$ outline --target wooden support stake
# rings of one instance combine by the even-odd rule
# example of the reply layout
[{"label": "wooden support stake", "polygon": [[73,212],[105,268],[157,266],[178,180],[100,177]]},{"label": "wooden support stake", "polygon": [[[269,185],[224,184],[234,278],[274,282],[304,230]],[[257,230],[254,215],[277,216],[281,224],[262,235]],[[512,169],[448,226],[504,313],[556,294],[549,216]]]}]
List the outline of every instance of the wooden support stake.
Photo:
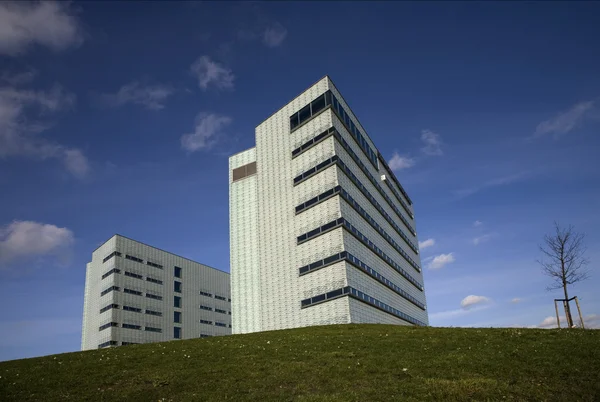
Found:
[{"label": "wooden support stake", "polygon": [[561,328],[560,325],[559,313],[558,309],[557,300],[554,300],[556,313],[557,321],[557,325],[559,330]]},{"label": "wooden support stake", "polygon": [[580,306],[578,300],[578,299],[575,295],[575,299],[579,314],[580,318],[581,324],[582,329],[585,329],[581,311]]}]

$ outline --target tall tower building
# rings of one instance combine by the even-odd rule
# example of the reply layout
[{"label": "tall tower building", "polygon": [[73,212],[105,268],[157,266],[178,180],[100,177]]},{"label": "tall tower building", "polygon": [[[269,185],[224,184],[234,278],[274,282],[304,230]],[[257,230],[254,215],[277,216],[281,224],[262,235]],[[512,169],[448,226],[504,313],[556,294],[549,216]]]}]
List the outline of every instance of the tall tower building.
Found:
[{"label": "tall tower building", "polygon": [[115,235],[92,252],[92,261],[87,264],[85,288],[82,334],[82,350],[85,350],[138,343],[146,343],[231,334],[230,274],[119,235]]},{"label": "tall tower building", "polygon": [[256,128],[256,146],[229,158],[230,208],[230,245],[233,334],[316,325],[343,323],[387,323],[403,325],[429,325],[412,201],[403,188],[330,78],[326,76],[276,112]]}]

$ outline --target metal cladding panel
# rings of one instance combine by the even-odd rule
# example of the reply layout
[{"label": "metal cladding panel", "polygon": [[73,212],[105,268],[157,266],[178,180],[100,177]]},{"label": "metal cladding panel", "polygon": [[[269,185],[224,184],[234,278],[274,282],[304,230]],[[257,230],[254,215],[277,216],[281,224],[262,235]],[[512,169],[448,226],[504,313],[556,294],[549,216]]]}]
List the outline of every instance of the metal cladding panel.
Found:
[{"label": "metal cladding panel", "polygon": [[[373,143],[328,77],[324,77],[256,127],[256,147],[249,151],[252,157],[243,156],[246,151],[230,159],[230,184],[232,170],[255,160],[257,164],[255,179],[244,178],[230,187],[230,206],[248,202],[256,206],[256,219],[236,212],[231,214],[231,228],[232,290],[234,294],[234,331],[249,332],[324,324],[354,322],[378,322],[407,324],[402,320],[347,297],[343,297],[301,309],[301,300],[351,285],[361,289],[426,323],[428,315],[392,291],[343,261],[300,276],[298,268],[347,249],[411,295],[424,303],[424,294],[341,227],[297,245],[297,237],[339,217],[347,218],[421,284],[424,279],[381,234],[338,195],[296,213],[297,206],[340,184],[360,205],[410,258],[420,265],[419,255],[406,244],[403,238],[337,166],[329,166],[294,185],[294,178],[308,171],[334,155],[338,155],[350,168],[381,206],[414,245],[418,244],[418,239],[397,215],[390,201],[414,229],[414,221],[382,178],[388,172],[378,163],[374,166],[346,128],[330,108],[323,109],[291,131],[289,118],[329,89],[336,96],[373,151],[378,152]],[[291,158],[292,151],[334,126],[366,167],[370,176],[378,183],[386,197],[381,194],[356,163],[332,135]],[[238,278],[235,270],[244,264],[260,267],[255,270],[245,267],[245,275],[252,271],[253,280]],[[239,328],[235,312],[238,288],[241,303],[255,304],[243,310],[240,305]],[[250,292],[248,282],[257,284]],[[255,185],[255,193],[245,188]],[[248,229],[257,235],[254,239]]]},{"label": "metal cladding panel", "polygon": [[258,234],[259,229],[258,220],[258,204],[257,187],[261,167],[257,165],[257,174],[232,183],[232,170],[256,161],[256,147],[230,157],[229,161],[230,167],[230,195],[229,199],[230,217],[230,251],[232,303],[233,333],[244,333],[260,331],[261,327],[260,290],[260,272]]},{"label": "metal cladding panel", "polygon": [[356,299],[349,299],[349,308],[352,323],[372,323],[385,324],[408,325],[413,325],[407,322],[378,309],[368,305]]},{"label": "metal cladding panel", "polygon": [[[174,339],[174,326],[182,329],[181,339],[197,338],[202,334],[211,336],[231,334],[230,297],[230,287],[229,274],[147,245],[121,236],[115,235],[94,252],[86,278],[84,324],[82,350],[95,349],[104,342],[113,341],[120,345],[124,342],[129,343],[146,343],[170,340]],[[214,326],[207,328],[200,324],[200,319],[207,317],[214,322],[224,323],[224,327]],[[213,295],[224,297],[224,301],[211,297],[207,300],[199,291],[209,292]],[[110,322],[115,322],[119,325],[99,331],[99,327]],[[181,308],[174,308],[174,296],[181,296]],[[103,259],[115,251],[121,252],[121,256],[114,256],[104,263]],[[181,312],[181,323],[174,323],[175,310]],[[102,275],[116,267],[121,272],[111,274],[103,279]],[[112,291],[104,295],[100,293],[111,286],[117,286],[119,290]],[[118,308],[100,312],[101,308],[117,303]],[[212,307],[211,313],[199,309],[200,303]],[[175,266],[181,267],[181,278],[175,278]],[[181,282],[181,292],[175,292],[174,281]],[[161,312],[162,316],[146,314],[146,310]],[[129,255],[141,259],[142,262],[133,261],[125,257]],[[162,300],[147,297],[147,294],[161,296]],[[126,328],[122,324],[139,326],[139,329]],[[152,282],[147,279],[162,280],[162,285]],[[162,332],[153,332],[146,328],[159,328]],[[162,269],[148,264],[148,262],[162,265]],[[124,289],[142,294],[125,293]],[[124,306],[141,311],[125,310]],[[218,313],[215,309],[225,310],[225,313]],[[139,275],[143,278],[132,277],[128,275]]]}]

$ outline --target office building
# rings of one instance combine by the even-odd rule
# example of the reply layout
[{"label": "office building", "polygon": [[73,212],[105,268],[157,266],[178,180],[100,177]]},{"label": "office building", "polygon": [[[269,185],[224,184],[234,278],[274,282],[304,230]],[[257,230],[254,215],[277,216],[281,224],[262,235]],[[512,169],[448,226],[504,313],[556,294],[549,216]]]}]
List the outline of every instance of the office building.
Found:
[{"label": "office building", "polygon": [[230,274],[119,235],[115,235],[92,252],[92,262],[87,263],[82,334],[82,350],[86,350],[121,345],[167,341],[175,339],[186,339],[231,334],[231,323]]},{"label": "office building", "polygon": [[[326,76],[280,109],[255,128],[256,146],[232,156],[229,160],[230,204],[230,230],[233,334],[335,323],[387,323],[403,325],[429,325],[412,201],[330,78]],[[377,100],[374,94],[371,104],[375,105]]]}]

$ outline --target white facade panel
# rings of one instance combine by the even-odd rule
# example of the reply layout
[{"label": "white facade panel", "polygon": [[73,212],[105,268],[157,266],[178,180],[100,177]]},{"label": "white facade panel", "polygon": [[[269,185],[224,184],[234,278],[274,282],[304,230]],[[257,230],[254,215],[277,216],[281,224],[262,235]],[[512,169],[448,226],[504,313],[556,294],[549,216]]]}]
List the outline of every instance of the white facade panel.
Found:
[{"label": "white facade panel", "polygon": [[[333,228],[321,233],[319,228],[339,218],[348,220],[416,280],[422,284],[423,276],[410,265],[395,247],[399,248],[420,266],[420,259],[391,224],[359,189],[335,164],[314,169],[329,158],[338,157],[348,166],[378,203],[414,245],[418,244],[417,238],[401,220],[390,204],[413,226],[412,207],[405,198],[400,197],[410,212],[406,212],[382,177],[389,181],[391,176],[377,158],[377,149],[328,77],[324,77],[256,127],[256,144],[251,158],[238,154],[230,158],[231,263],[234,321],[234,332],[250,332],[324,324],[358,322],[381,322],[406,325],[410,323],[387,312],[349,297],[349,286],[388,305],[417,320],[427,323],[427,312],[406,299],[412,297],[425,304],[424,291],[415,287],[394,269],[342,227]],[[319,107],[315,113],[305,107],[330,90],[339,101],[364,138],[362,144],[371,148],[370,158],[330,107]],[[338,194],[326,199],[312,200],[339,185],[350,194],[397,246],[392,246],[388,240]],[[401,288],[408,296],[404,297],[359,270],[346,261],[344,251],[349,252]],[[343,137],[387,197],[382,195],[329,130],[335,128]],[[256,176],[232,183],[232,171],[255,157],[257,168]],[[307,109],[308,115],[291,131],[290,116],[297,114],[299,120]],[[313,138],[326,133],[315,145]],[[310,234],[310,239],[297,239],[304,234]],[[319,265],[327,258],[331,258],[326,266]]]},{"label": "white facade panel", "polygon": [[[87,267],[82,338],[82,350],[133,343],[148,343],[176,339],[175,328],[179,328],[179,339],[187,339],[205,336],[226,335],[231,333],[230,282],[229,274],[116,234],[92,253],[92,260]],[[200,320],[210,321],[211,325],[201,324]],[[180,298],[178,303],[180,307],[176,307],[176,297]],[[101,326],[113,324],[106,328]],[[181,284],[176,287],[175,282]]]}]

